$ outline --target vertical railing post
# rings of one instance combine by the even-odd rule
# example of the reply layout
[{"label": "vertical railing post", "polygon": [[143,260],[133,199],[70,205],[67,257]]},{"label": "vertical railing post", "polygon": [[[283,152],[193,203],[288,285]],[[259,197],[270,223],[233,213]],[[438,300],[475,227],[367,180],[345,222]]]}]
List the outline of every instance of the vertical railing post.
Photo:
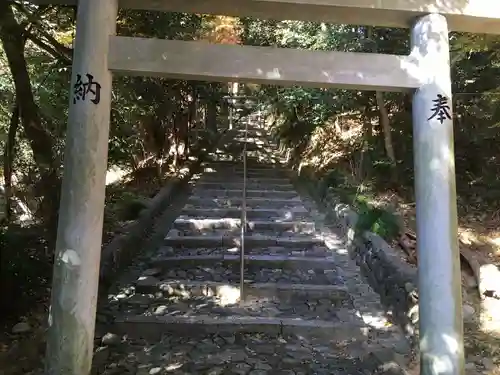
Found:
[{"label": "vertical railing post", "polygon": [[411,30],[412,54],[418,62],[423,85],[416,91],[413,101],[413,128],[418,259],[419,277],[419,303],[421,370],[421,375],[464,375],[463,330],[461,296],[460,264],[457,234],[457,216],[453,136],[452,103],[448,28],[446,18],[438,14],[429,14],[418,19]]},{"label": "vertical railing post", "polygon": [[77,24],[70,94],[70,102],[59,218],[54,264],[47,350],[46,375],[88,375],[91,369],[99,272],[105,191],[112,82],[112,77],[108,67],[108,36],[116,34],[117,0],[87,0],[78,2]]},{"label": "vertical railing post", "polygon": [[247,175],[247,153],[248,131],[248,117],[245,120],[245,131],[243,153],[243,178],[242,201],[241,231],[241,238],[240,261],[240,301],[244,301],[245,298],[244,293],[244,280],[245,258],[245,240],[247,225],[247,209],[246,205]]}]

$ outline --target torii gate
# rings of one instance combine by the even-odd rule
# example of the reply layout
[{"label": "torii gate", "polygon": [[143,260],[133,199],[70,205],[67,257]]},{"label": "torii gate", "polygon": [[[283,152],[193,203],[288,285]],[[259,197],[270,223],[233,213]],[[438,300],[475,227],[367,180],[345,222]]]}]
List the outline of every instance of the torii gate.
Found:
[{"label": "torii gate", "polygon": [[[112,73],[157,76],[196,80],[253,82],[390,91],[413,91],[413,122],[419,268],[421,374],[464,375],[463,342],[453,140],[452,103],[448,30],[500,34],[500,1],[495,0],[87,0],[81,0],[78,7],[64,173],[50,316],[50,335],[48,343],[47,374],[86,375],[91,371],[105,189]],[[411,28],[411,52],[409,56],[296,50],[265,47],[210,45],[205,43],[122,37],[115,36],[117,11],[119,6],[126,8],[314,21],[348,24]],[[78,0],[32,0],[37,3],[75,5]]]}]

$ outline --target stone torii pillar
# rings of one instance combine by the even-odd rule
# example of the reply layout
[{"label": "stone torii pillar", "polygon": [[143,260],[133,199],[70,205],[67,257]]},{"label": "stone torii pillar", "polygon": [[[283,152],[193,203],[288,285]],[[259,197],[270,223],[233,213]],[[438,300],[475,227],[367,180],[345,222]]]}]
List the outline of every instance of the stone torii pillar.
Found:
[{"label": "stone torii pillar", "polygon": [[428,14],[418,19],[412,27],[411,40],[412,49],[411,54],[417,60],[423,85],[415,92],[413,103],[413,130],[418,259],[419,289],[419,307],[421,375],[464,375],[463,330],[460,264],[457,234],[457,219],[451,86],[448,27],[446,18],[439,14]]},{"label": "stone torii pillar", "polygon": [[47,348],[46,375],[88,375],[91,369],[100,260],[109,130],[112,76],[108,68],[108,56],[109,36],[115,34],[118,0],[85,0],[78,3],[77,24],[70,95],[70,103],[65,152],[64,171],[54,267]]}]

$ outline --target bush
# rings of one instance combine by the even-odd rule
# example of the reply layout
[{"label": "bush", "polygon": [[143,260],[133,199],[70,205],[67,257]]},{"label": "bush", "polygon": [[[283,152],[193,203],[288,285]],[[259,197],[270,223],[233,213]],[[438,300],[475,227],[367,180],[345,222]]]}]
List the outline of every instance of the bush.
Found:
[{"label": "bush", "polygon": [[392,240],[398,237],[401,232],[401,226],[400,221],[397,215],[382,207],[375,207],[369,203],[367,198],[363,196],[360,196],[356,199],[355,204],[358,215],[358,219],[356,224],[355,231],[359,235],[367,231],[372,232],[387,240]]}]

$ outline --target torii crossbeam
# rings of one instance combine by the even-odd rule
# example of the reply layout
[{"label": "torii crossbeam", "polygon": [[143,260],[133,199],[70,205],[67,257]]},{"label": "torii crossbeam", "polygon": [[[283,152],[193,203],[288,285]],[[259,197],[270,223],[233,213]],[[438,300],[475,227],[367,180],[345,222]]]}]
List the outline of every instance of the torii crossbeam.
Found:
[{"label": "torii crossbeam", "polygon": [[[418,242],[421,375],[464,375],[463,332],[458,244],[453,136],[453,117],[448,34],[450,30],[481,33],[500,34],[500,0],[87,0],[79,2],[71,87],[71,94],[54,275],[47,356],[47,375],[88,375],[91,367],[101,244],[111,98],[111,72],[119,73],[227,81],[254,81],[281,84],[300,84],[318,87],[338,87],[369,90],[414,91],[413,111],[414,152]],[[336,23],[411,28],[411,52],[409,56],[350,54],[335,52],[300,51],[272,48],[219,46],[200,43],[116,37],[116,19],[118,7],[164,11],[174,11],[316,21]],[[76,0],[32,0],[39,4],[76,5]],[[209,57],[219,53],[225,55],[215,63]]]},{"label": "torii crossbeam", "polygon": [[[431,13],[438,13],[444,15],[448,21],[448,27],[450,31],[456,31],[478,33],[500,34],[500,2],[493,0],[119,0],[119,7],[124,8],[163,11],[254,17],[264,19],[317,21],[331,23],[408,28],[417,17]],[[78,0],[32,0],[38,4],[50,4],[73,5],[77,4]]]}]

